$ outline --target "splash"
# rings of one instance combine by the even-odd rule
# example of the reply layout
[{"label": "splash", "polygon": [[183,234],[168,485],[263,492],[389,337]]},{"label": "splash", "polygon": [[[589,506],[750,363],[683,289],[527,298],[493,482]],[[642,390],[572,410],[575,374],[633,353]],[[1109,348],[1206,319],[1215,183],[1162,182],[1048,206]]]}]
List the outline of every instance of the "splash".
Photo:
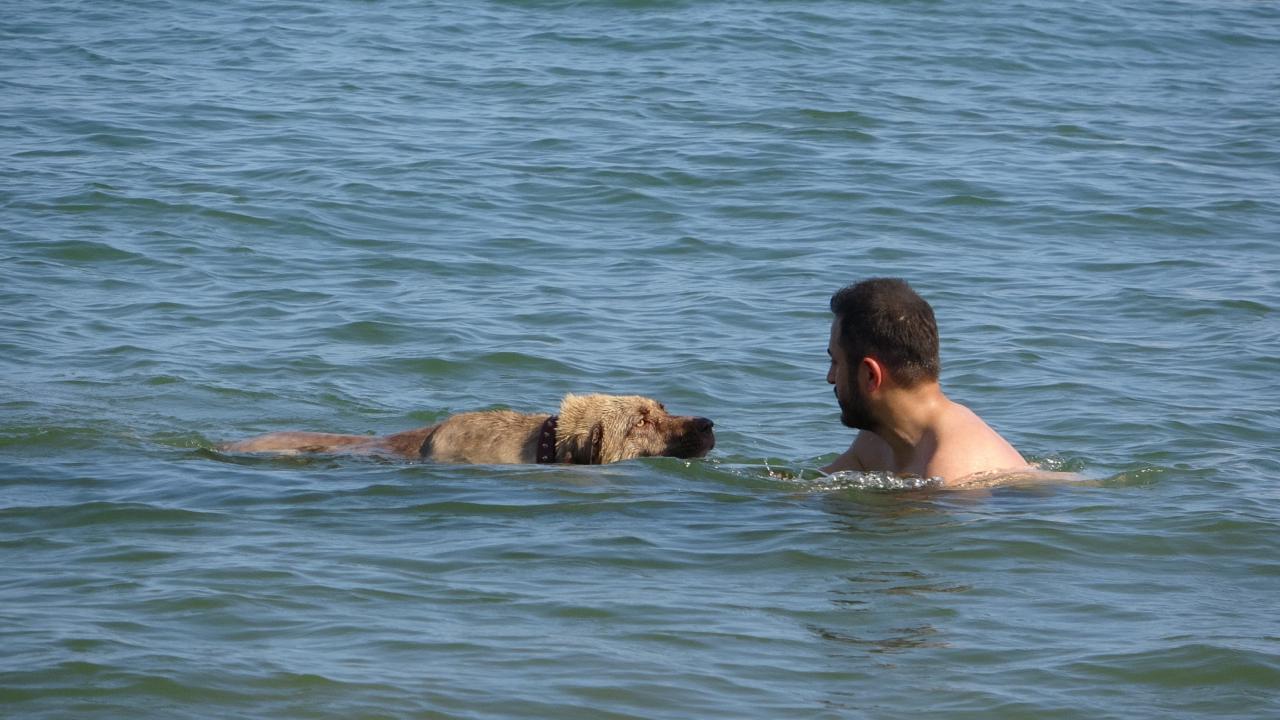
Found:
[{"label": "splash", "polygon": [[872,472],[840,471],[809,482],[810,487],[817,492],[852,490],[876,492],[899,492],[943,487],[943,477],[902,476],[889,472]]},{"label": "splash", "polygon": [[785,468],[771,465],[767,459],[764,463],[766,473],[770,478],[787,482],[802,487],[807,491],[816,493],[846,491],[883,492],[899,492],[943,487],[945,481],[940,477],[901,476],[888,471],[861,472],[857,471],[840,471],[828,474],[813,468]]}]

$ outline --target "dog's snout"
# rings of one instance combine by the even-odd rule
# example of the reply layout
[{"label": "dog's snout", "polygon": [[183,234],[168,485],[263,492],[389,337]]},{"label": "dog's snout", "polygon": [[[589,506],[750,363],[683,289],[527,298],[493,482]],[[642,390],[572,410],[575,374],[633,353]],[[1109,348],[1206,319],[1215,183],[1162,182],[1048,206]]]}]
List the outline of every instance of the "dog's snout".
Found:
[{"label": "dog's snout", "polygon": [[713,420],[703,417],[697,417],[693,419],[693,424],[696,430],[703,433],[711,431],[714,426]]}]

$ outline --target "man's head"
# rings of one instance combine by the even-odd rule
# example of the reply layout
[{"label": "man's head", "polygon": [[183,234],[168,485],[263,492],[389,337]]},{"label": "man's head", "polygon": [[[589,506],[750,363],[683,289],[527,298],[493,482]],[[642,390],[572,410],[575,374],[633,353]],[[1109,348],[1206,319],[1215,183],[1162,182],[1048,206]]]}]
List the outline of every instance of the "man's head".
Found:
[{"label": "man's head", "polygon": [[834,316],[831,339],[832,368],[827,380],[836,386],[836,394],[842,409],[842,422],[851,427],[872,430],[874,422],[867,397],[858,380],[858,372],[865,358],[871,358],[899,387],[910,388],[925,382],[937,382],[940,370],[938,333],[932,307],[901,279],[874,278],[845,287],[832,296],[830,306]]}]

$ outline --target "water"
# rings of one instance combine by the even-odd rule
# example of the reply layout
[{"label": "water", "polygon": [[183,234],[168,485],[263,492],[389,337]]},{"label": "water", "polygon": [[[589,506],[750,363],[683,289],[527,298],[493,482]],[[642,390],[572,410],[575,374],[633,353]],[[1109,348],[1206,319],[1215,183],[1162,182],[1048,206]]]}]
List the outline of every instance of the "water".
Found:
[{"label": "water", "polygon": [[[1280,307],[1280,9],[1273,3],[528,2],[467,3],[7,3],[0,26],[0,709],[12,718],[894,718],[922,712],[951,718],[1264,717],[1280,713],[1278,438]],[[943,333],[943,385],[1044,466],[1080,473],[1086,482],[950,493],[817,469],[849,444],[825,377],[829,293],[868,275],[904,275],[935,305]],[[548,411],[568,392],[642,393],[717,422],[719,445],[706,460],[652,459],[604,467],[454,467],[335,458],[254,459],[217,454],[216,442],[280,428],[389,433],[480,407]]]}]

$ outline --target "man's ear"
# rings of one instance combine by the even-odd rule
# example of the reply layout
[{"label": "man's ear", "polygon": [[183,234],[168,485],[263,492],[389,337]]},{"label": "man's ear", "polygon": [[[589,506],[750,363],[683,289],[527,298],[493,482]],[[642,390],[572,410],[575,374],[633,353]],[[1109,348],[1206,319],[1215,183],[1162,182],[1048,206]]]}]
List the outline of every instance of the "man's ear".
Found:
[{"label": "man's ear", "polygon": [[875,358],[868,356],[863,358],[860,364],[858,376],[859,382],[863,382],[863,389],[868,393],[876,391],[882,387],[887,375],[886,370],[882,364]]}]

